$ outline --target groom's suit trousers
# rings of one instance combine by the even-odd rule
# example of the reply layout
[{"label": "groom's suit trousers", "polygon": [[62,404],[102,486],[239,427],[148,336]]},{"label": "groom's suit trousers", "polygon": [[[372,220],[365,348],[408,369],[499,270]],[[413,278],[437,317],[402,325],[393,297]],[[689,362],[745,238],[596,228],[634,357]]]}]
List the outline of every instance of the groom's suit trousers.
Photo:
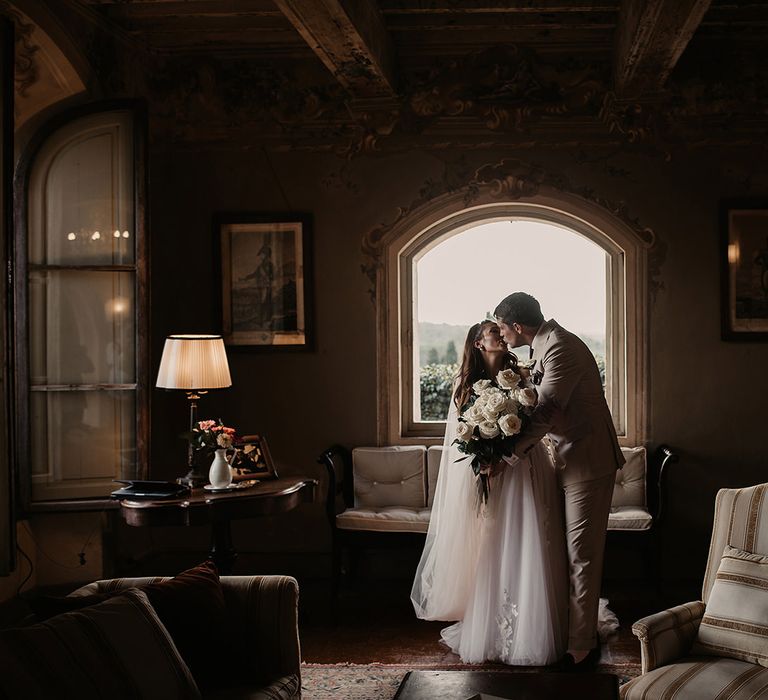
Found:
[{"label": "groom's suit trousers", "polygon": [[561,486],[564,503],[564,525],[570,573],[570,584],[568,650],[589,650],[597,645],[596,631],[607,525],[615,479],[612,473],[592,480],[569,483]]}]

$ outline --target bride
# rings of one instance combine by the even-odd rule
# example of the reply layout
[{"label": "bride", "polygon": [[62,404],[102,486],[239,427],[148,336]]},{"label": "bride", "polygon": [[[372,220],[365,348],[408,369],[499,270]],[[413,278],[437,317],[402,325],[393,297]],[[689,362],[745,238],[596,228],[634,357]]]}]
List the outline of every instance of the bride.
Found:
[{"label": "bride", "polygon": [[458,413],[470,396],[472,384],[481,379],[494,379],[501,369],[517,367],[517,358],[509,352],[493,320],[472,325],[465,343],[463,357],[446,424],[444,446],[428,533],[410,596],[419,619],[458,621],[442,631],[442,640],[467,663],[497,661],[512,665],[549,665],[561,658],[565,650],[568,578],[560,509],[557,500],[555,474],[545,447],[540,442],[526,459],[489,477],[489,501],[481,506],[469,460],[457,462],[462,456],[454,445]]}]

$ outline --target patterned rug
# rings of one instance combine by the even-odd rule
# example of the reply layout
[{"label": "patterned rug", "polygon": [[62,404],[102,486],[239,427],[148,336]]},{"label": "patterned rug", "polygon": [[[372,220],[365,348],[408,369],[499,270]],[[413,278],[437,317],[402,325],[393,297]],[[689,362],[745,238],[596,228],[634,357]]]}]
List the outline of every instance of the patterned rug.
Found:
[{"label": "patterned rug", "polygon": [[[417,664],[408,665],[372,664],[359,665],[351,664],[302,664],[302,700],[392,700],[405,674],[410,670],[484,670],[498,672],[520,672],[524,669],[497,667],[480,669],[476,666],[461,664],[450,666],[421,665]],[[618,674],[621,684],[640,674],[639,665],[629,664],[619,665],[599,664],[597,671]]]}]

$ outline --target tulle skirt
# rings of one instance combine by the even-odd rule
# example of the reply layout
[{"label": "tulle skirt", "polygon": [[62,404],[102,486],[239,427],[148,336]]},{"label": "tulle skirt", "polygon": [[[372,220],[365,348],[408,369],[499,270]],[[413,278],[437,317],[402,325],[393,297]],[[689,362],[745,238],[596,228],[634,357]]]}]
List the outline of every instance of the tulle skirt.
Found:
[{"label": "tulle skirt", "polygon": [[504,469],[501,475],[492,479],[488,502],[479,513],[480,526],[475,575],[462,620],[442,631],[442,640],[467,663],[478,663],[488,660],[513,665],[545,665],[557,661],[564,653],[565,628],[567,623],[567,576],[562,525],[554,472],[543,447],[537,446],[527,459]]}]

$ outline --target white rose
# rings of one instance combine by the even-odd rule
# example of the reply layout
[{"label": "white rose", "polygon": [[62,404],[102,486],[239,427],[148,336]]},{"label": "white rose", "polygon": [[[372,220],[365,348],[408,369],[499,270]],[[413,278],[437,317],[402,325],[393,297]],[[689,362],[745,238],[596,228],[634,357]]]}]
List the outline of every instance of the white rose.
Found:
[{"label": "white rose", "polygon": [[497,390],[497,391],[488,395],[485,401],[485,410],[491,412],[500,413],[504,408],[507,402],[508,396],[501,391]]},{"label": "white rose", "polygon": [[513,369],[506,369],[499,372],[496,378],[498,385],[503,389],[507,389],[507,390],[515,388],[520,383],[520,376]]},{"label": "white rose", "polygon": [[457,426],[456,431],[456,437],[460,440],[466,442],[471,438],[473,431],[473,426],[467,423],[460,421]]},{"label": "white rose", "polygon": [[529,407],[534,407],[537,403],[538,398],[536,392],[533,388],[528,387],[517,390],[516,397],[520,404]]},{"label": "white rose", "polygon": [[486,407],[483,411],[484,422],[485,421],[495,422],[499,416],[499,412],[490,410]]},{"label": "white rose", "polygon": [[476,425],[484,421],[483,408],[475,403],[462,415],[463,419],[472,426]]},{"label": "white rose", "polygon": [[218,434],[216,439],[217,445],[221,448],[228,448],[232,447],[232,439],[231,435],[224,433]]},{"label": "white rose", "polygon": [[498,425],[503,433],[507,436],[518,434],[520,432],[522,425],[520,418],[514,414],[507,414],[498,421]]},{"label": "white rose", "polygon": [[499,428],[498,424],[494,421],[484,421],[479,424],[479,429],[481,437],[488,439],[491,439],[499,435]]},{"label": "white rose", "polygon": [[491,381],[486,379],[476,381],[472,386],[472,390],[479,395],[482,391],[491,385]]},{"label": "white rose", "polygon": [[520,403],[515,396],[511,396],[507,399],[504,413],[509,413],[518,414],[520,407]]}]

